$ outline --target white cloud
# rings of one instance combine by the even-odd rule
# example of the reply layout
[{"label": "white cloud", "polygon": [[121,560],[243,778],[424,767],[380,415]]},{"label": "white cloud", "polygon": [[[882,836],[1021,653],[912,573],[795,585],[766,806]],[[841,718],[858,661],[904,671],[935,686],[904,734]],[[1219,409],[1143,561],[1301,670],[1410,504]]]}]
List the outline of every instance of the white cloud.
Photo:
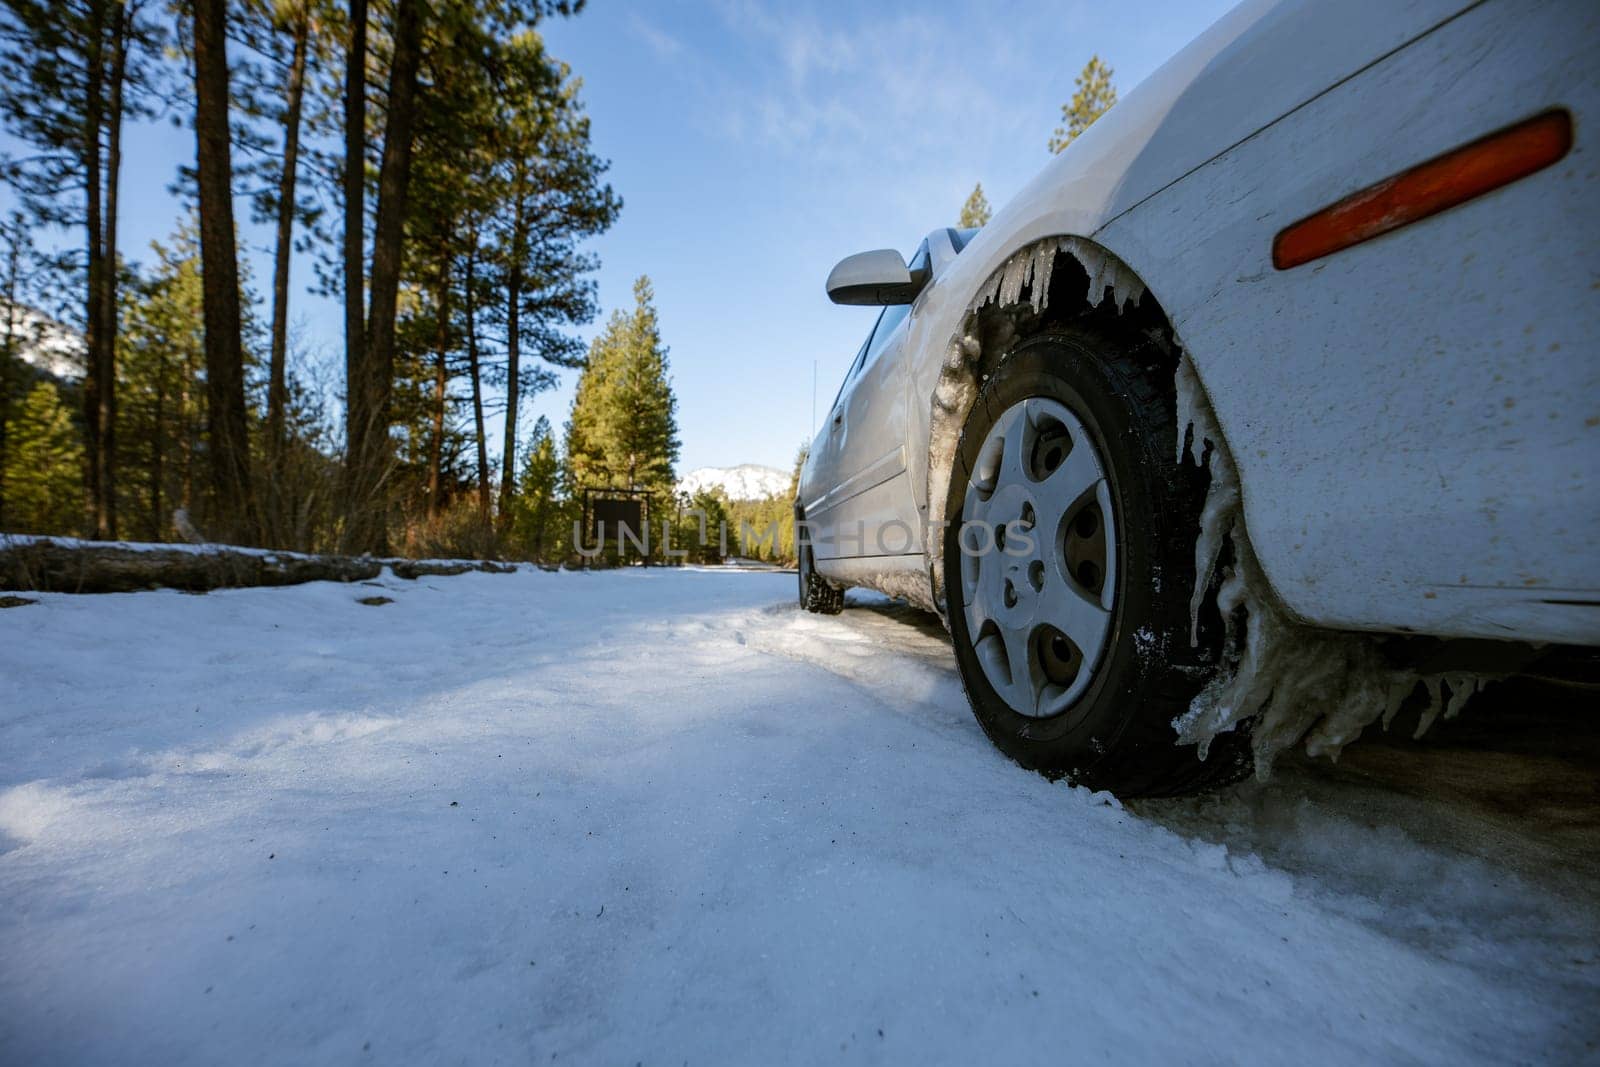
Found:
[{"label": "white cloud", "polygon": [[770,74],[727,89],[720,132],[736,140],[821,161],[859,164],[866,159],[905,167],[930,153],[984,145],[989,131],[1005,122],[1003,98],[992,84],[980,78],[969,52],[994,31],[982,23],[970,24],[933,11],[880,15],[870,8],[855,7],[831,25],[823,26],[812,12],[758,0],[727,0],[718,9],[727,27],[742,43],[756,65]]},{"label": "white cloud", "polygon": [[673,61],[685,54],[686,46],[679,38],[649,22],[635,12],[629,19],[629,28],[637,36],[642,39],[657,57],[664,61]]}]

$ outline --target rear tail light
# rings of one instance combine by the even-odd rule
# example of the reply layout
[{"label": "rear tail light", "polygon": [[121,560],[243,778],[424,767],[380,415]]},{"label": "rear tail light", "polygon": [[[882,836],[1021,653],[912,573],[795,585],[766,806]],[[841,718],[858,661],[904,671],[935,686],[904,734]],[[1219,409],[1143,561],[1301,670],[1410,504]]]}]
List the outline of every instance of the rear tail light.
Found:
[{"label": "rear tail light", "polygon": [[1352,246],[1426,218],[1529,175],[1560,160],[1572,146],[1571,114],[1560,109],[1549,111],[1464,145],[1359,191],[1279,232],[1273,241],[1273,266],[1284,271]]}]

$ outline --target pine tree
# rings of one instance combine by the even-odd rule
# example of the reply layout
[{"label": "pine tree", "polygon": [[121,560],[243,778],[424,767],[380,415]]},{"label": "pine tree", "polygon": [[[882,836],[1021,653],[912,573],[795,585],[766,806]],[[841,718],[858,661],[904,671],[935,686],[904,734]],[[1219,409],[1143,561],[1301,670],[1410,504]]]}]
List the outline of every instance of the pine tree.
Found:
[{"label": "pine tree", "polygon": [[226,50],[228,11],[226,0],[193,0],[192,13],[198,193],[206,356],[208,489],[207,530],[212,536],[231,543],[255,543],[260,537],[252,485],[245,388],[242,306],[233,207],[231,134],[229,116],[230,89]]},{"label": "pine tree", "polygon": [[632,314],[615,311],[603,332],[592,342],[587,366],[580,378],[568,430],[567,462],[569,483],[576,490],[597,486],[650,490],[661,504],[674,492],[674,467],[679,451],[676,420],[676,401],[671,388],[667,350],[661,339],[651,282],[642,275],[633,286],[636,304]]},{"label": "pine tree", "polygon": [[368,368],[365,321],[365,225],[367,117],[368,0],[349,0],[346,23],[343,106],[343,156],[340,162],[340,190],[342,197],[340,285],[344,311],[345,375],[345,449],[344,482],[341,491],[345,511],[341,547],[346,550],[365,548],[381,538],[376,528],[383,520],[371,514],[378,506],[380,470],[382,455],[372,440],[377,431],[377,413],[371,410],[375,388]]},{"label": "pine tree", "polygon": [[674,465],[679,453],[676,419],[676,400],[671,389],[667,349],[661,340],[651,284],[647,276],[641,276],[634,285],[636,308],[629,327],[627,342],[618,352],[609,411],[609,436],[613,444],[615,468],[625,474],[628,486],[670,493],[675,485]]},{"label": "pine tree", "polygon": [[622,203],[602,180],[610,164],[591,152],[589,122],[577,94],[580,84],[565,65],[548,57],[538,35],[524,31],[509,40],[503,52],[505,73],[500,88],[501,112],[496,117],[496,164],[489,177],[497,189],[497,206],[491,222],[496,242],[494,265],[502,297],[498,312],[505,336],[507,408],[502,451],[501,513],[509,516],[515,485],[518,414],[527,385],[555,381],[548,371],[523,362],[525,349],[549,367],[574,367],[582,364],[582,346],[565,328],[591,321],[596,311],[595,287],[588,275],[599,263],[578,251],[577,240],[605,231],[617,219]]},{"label": "pine tree", "polygon": [[63,534],[75,532],[83,517],[80,489],[84,458],[83,449],[66,406],[61,401],[54,384],[39,381],[28,394],[14,422],[4,472],[7,495],[7,526],[20,533]]},{"label": "pine tree", "polygon": [[465,228],[467,245],[462,267],[463,323],[476,451],[476,472],[479,521],[487,528],[491,523],[492,507],[491,471],[488,457],[484,397],[484,354],[479,327],[479,311],[491,291],[480,270],[483,253],[480,243],[482,219],[477,212],[468,212]]},{"label": "pine tree", "polygon": [[595,309],[592,259],[577,252],[576,238],[609,225],[619,205],[609,188],[597,182],[606,165],[589,152],[587,124],[569,70],[547,54],[539,35],[527,30],[497,41],[482,24],[445,19],[431,25],[421,76],[429,85],[449,81],[449,93],[424,93],[418,98],[401,267],[402,290],[388,422],[399,445],[398,462],[390,469],[388,497],[426,505],[430,518],[439,518],[469,486],[465,468],[475,451],[479,524],[488,529],[492,499],[485,421],[485,386],[505,385],[506,414],[498,532],[509,537],[516,510],[522,440],[517,418],[525,398],[555,385],[554,367],[581,366],[583,347],[565,328],[590,320]]},{"label": "pine tree", "polygon": [[175,509],[195,510],[195,490],[204,484],[202,429],[206,421],[203,295],[197,234],[192,225],[181,228],[168,243],[152,243],[156,264],[125,289],[120,324],[122,354],[118,385],[124,401],[119,408],[119,464],[138,474],[119,483],[119,509],[141,539],[166,540]]},{"label": "pine tree", "polygon": [[37,223],[79,229],[83,242],[81,323],[88,348],[83,393],[88,463],[85,468],[96,537],[116,536],[114,443],[117,285],[120,276],[117,237],[123,124],[126,119],[150,114],[152,72],[148,60],[159,53],[161,32],[143,16],[146,5],[137,0],[5,0],[0,9],[0,113],[7,130],[30,150],[4,167],[4,175]]},{"label": "pine tree", "polygon": [[25,219],[19,211],[14,213],[0,225],[0,529],[4,528],[6,516],[4,475],[9,425],[24,397],[29,376],[21,359],[22,351],[37,339],[37,330],[29,325],[29,305],[39,290],[41,258],[35,248]]},{"label": "pine tree", "polygon": [[1096,55],[1091,57],[1075,80],[1076,90],[1070,102],[1062,106],[1062,126],[1055,129],[1048,143],[1048,151],[1057,155],[1115,104],[1118,97],[1112,81],[1114,71]]},{"label": "pine tree", "polygon": [[810,441],[801,444],[797,451],[791,470],[791,479],[787,494],[788,499],[793,500],[797,497],[800,479],[805,465],[809,458]]},{"label": "pine tree", "polygon": [[[513,69],[505,45],[519,37],[537,37],[524,28],[549,15],[570,14],[582,7],[582,0],[456,0],[450,3],[395,0],[388,7],[388,87],[383,100],[384,131],[379,165],[365,328],[353,296],[360,280],[360,255],[364,212],[356,161],[365,125],[366,0],[351,0],[351,33],[347,62],[345,267],[348,401],[347,412],[348,466],[346,544],[350,550],[382,550],[386,540],[385,483],[390,464],[390,434],[394,379],[398,359],[400,295],[405,265],[406,226],[423,120],[423,96],[458,80],[464,64],[481,63],[494,75],[507,77],[501,88],[514,105]],[[537,181],[522,192],[525,200],[552,205],[555,217],[570,204],[555,181]],[[536,167],[556,153],[520,151],[501,144],[499,158]],[[547,235],[535,228],[523,235],[535,245],[560,247],[570,226]],[[507,419],[506,482],[511,483],[516,442],[514,413]],[[516,411],[515,385],[508,384],[510,412]],[[535,290],[542,274],[526,278]],[[580,138],[587,152],[587,123]]]},{"label": "pine tree", "polygon": [[[279,4],[274,22],[292,41],[284,88],[284,101],[281,122],[284,132],[282,157],[275,205],[276,225],[267,426],[269,460],[269,486],[275,489],[281,473],[285,429],[287,340],[290,268],[294,224],[297,212],[296,190],[300,160],[300,138],[304,103],[307,57],[311,50],[312,17],[309,2]],[[270,508],[272,521],[277,521],[277,506]]]},{"label": "pine tree", "polygon": [[[612,484],[602,437],[602,418],[610,368],[600,357],[609,351],[609,346],[602,347],[600,336],[591,345],[590,355],[578,380],[566,430],[563,476],[564,489],[568,496],[577,497],[586,489]],[[613,313],[602,338],[622,329],[621,311]]]},{"label": "pine tree", "polygon": [[992,214],[990,205],[983,192],[981,183],[978,183],[962,208],[958,222],[958,229],[981,228],[988,223]]},{"label": "pine tree", "polygon": [[744,556],[773,562],[794,563],[795,557],[794,505],[801,471],[808,456],[809,445],[803,444],[797,452],[788,488],[761,501],[732,501],[727,507],[731,543],[737,537],[737,551]]},{"label": "pine tree", "polygon": [[263,521],[269,529],[281,526],[282,502],[277,499],[285,453],[289,395],[287,362],[291,267],[297,224],[313,225],[320,215],[315,198],[306,197],[302,171],[315,176],[319,160],[315,143],[304,136],[332,124],[327,110],[334,102],[326,82],[337,62],[335,30],[340,17],[333,0],[236,0],[237,14],[230,28],[231,36],[249,46],[249,51],[235,48],[233,85],[238,107],[252,121],[236,124],[235,173],[240,182],[254,187],[253,214],[256,221],[274,225],[272,292],[266,408],[267,483],[263,495]]},{"label": "pine tree", "polygon": [[[485,48],[501,53],[503,46],[485,39],[481,26],[446,23],[436,28],[424,75],[431,81],[435,70],[451,70],[450,92],[424,94],[418,101],[417,132],[406,228],[404,272],[408,295],[398,343],[401,367],[421,374],[421,423],[407,423],[397,403],[395,420],[405,438],[424,437],[428,443],[423,479],[429,515],[439,516],[461,486],[445,459],[460,446],[463,434],[454,422],[458,398],[451,384],[464,369],[473,375],[471,431],[476,445],[480,523],[487,534],[489,511],[482,501],[486,481],[487,449],[483,438],[481,353],[476,322],[485,293],[480,274],[482,221],[493,209],[497,189],[484,179],[492,164],[500,99],[496,78],[479,58]],[[412,383],[400,382],[398,390],[416,388]]]},{"label": "pine tree", "polygon": [[519,479],[511,528],[513,546],[529,559],[541,562],[564,555],[564,518],[567,510],[560,495],[560,459],[549,420],[542,415],[537,421],[524,452],[525,458]]},{"label": "pine tree", "polygon": [[[672,549],[687,554],[676,559],[693,563],[717,563],[722,561],[723,530],[727,531],[728,552],[734,552],[737,542],[737,527],[732,515],[731,505],[720,489],[706,488],[691,495],[678,493],[678,517],[674,527]],[[704,529],[704,541],[700,538]]]}]

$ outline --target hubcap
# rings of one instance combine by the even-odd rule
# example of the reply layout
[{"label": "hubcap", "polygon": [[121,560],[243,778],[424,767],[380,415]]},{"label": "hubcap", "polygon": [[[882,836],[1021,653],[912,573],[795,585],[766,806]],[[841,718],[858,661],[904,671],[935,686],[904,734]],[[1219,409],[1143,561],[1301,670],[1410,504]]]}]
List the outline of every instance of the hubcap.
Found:
[{"label": "hubcap", "polygon": [[1056,400],[1036,396],[1014,404],[998,418],[985,437],[965,497],[959,541],[965,619],[976,657],[989,683],[1013,710],[1029,717],[1047,717],[1066,711],[1082,696],[1107,645],[1116,583],[1115,518],[1105,464],[1079,418]]}]

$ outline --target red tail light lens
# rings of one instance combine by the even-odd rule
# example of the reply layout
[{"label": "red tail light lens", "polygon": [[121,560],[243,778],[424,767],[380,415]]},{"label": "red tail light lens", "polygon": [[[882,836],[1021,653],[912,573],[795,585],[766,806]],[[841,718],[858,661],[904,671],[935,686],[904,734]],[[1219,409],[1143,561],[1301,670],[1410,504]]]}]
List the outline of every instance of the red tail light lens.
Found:
[{"label": "red tail light lens", "polygon": [[1572,146],[1572,124],[1569,112],[1554,109],[1450,151],[1357,192],[1279,232],[1273,241],[1273,266],[1286,270],[1409,225],[1534,173],[1560,160]]}]

